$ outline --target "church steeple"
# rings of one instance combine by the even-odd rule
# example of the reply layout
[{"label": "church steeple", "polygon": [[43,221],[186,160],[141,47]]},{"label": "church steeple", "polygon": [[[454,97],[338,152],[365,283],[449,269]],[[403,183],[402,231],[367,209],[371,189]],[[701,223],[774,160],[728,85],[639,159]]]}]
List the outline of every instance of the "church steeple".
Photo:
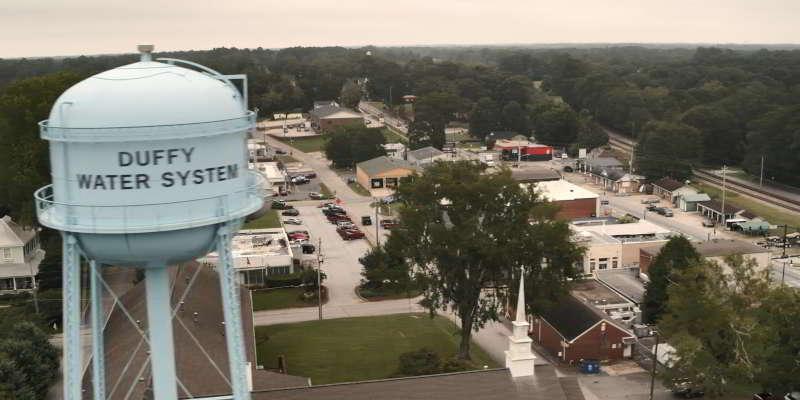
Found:
[{"label": "church steeple", "polygon": [[532,376],[534,373],[534,368],[535,356],[532,351],[531,346],[532,341],[528,335],[529,324],[526,317],[524,291],[524,268],[521,269],[519,289],[515,320],[512,322],[513,328],[512,335],[509,336],[509,349],[505,352],[506,356],[506,367],[510,370],[512,377]]}]

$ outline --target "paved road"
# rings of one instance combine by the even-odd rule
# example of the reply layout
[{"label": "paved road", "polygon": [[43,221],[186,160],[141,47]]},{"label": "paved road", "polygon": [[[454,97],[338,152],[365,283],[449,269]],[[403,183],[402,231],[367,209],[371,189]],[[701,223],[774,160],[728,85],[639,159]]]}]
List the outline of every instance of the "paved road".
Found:
[{"label": "paved road", "polygon": [[800,287],[800,257],[789,257],[791,258],[783,259],[777,258],[772,260],[772,267],[771,276],[773,277],[774,281],[780,283],[782,280],[786,285],[794,287]]}]

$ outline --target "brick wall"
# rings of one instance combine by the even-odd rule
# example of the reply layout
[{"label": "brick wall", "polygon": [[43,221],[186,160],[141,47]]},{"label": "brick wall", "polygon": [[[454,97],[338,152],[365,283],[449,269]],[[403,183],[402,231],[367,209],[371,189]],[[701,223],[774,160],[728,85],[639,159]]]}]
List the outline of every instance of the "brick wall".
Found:
[{"label": "brick wall", "polygon": [[585,218],[593,216],[597,211],[597,198],[591,199],[581,199],[553,202],[560,207],[560,209],[556,216],[560,219],[570,220],[578,218]]},{"label": "brick wall", "polygon": [[534,340],[550,352],[554,357],[558,357],[559,352],[564,352],[559,360],[569,363],[575,363],[582,359],[617,360],[623,358],[624,350],[622,339],[629,336],[628,334],[614,325],[606,322],[604,330],[602,324],[598,324],[577,338],[574,342],[567,345],[566,350],[562,346],[562,338],[554,328],[545,321],[536,317],[533,322],[531,335]]}]

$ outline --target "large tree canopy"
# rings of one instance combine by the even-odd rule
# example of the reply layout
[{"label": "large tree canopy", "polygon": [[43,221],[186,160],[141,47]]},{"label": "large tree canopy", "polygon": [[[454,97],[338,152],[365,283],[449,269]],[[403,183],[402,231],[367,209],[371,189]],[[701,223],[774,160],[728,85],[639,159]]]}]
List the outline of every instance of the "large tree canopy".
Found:
[{"label": "large tree canopy", "polygon": [[569,228],[565,223],[554,220],[555,209],[538,197],[534,190],[523,189],[512,179],[509,170],[487,174],[479,164],[463,161],[451,163],[438,162],[408,183],[400,186],[397,194],[402,202],[399,213],[402,228],[394,230],[388,241],[414,268],[416,279],[424,290],[424,303],[432,313],[452,306],[461,320],[461,341],[459,357],[467,360],[472,331],[497,318],[497,299],[489,295],[488,288],[506,284],[521,267],[525,267],[534,306],[545,304],[562,294],[567,278],[575,276],[574,264],[582,252],[570,240]]},{"label": "large tree canopy", "polygon": [[699,162],[703,148],[701,133],[695,128],[681,123],[652,121],[645,126],[639,141],[634,150],[634,155],[639,173],[650,179],[658,179],[666,176],[681,180],[689,178],[692,173],[692,167]]},{"label": "large tree canopy", "polygon": [[341,168],[354,166],[354,164],[386,154],[382,145],[386,143],[386,140],[380,129],[369,128],[361,126],[354,125],[339,127],[328,134],[324,149],[327,158],[333,162],[334,167]]},{"label": "large tree canopy", "polygon": [[675,236],[665,244],[648,268],[647,274],[649,279],[643,301],[643,320],[648,323],[654,323],[658,321],[665,310],[668,299],[668,287],[674,280],[674,274],[697,263],[700,257],[693,245],[688,239],[682,236]]}]

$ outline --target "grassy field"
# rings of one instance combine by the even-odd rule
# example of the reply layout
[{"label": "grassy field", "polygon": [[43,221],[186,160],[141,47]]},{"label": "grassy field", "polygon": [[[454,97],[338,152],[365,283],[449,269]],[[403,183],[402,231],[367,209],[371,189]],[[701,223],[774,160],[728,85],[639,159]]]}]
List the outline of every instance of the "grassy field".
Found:
[{"label": "grassy field", "polygon": [[279,210],[275,210],[269,209],[264,215],[259,218],[245,223],[242,229],[257,229],[278,228],[282,227],[280,219]]},{"label": "grassy field", "polygon": [[[313,384],[321,384],[386,378],[396,376],[398,368],[398,357],[403,353],[426,347],[438,351],[443,358],[450,358],[456,353],[459,340],[455,325],[443,317],[430,318],[425,314],[402,314],[384,316],[338,319],[256,327],[256,342],[259,363],[268,368],[276,366],[278,355],[285,355],[289,374],[310,377]],[[492,368],[497,366],[481,348],[473,342],[472,355],[475,365],[481,366],[486,365]]]},{"label": "grassy field", "polygon": [[355,193],[360,195],[363,196],[368,197],[371,195],[369,191],[362,186],[357,182],[351,182],[353,183],[348,183],[348,185]]},{"label": "grassy field", "polygon": [[[726,199],[726,204],[730,204],[736,206],[744,208],[752,212],[773,224],[781,225],[786,224],[796,227],[800,227],[800,214],[779,210],[774,207],[768,206],[758,201],[744,197],[727,190]],[[693,183],[692,185],[716,200],[721,200],[721,189],[712,186],[699,183]]]},{"label": "grassy field", "polygon": [[308,302],[301,300],[301,295],[305,292],[303,288],[288,287],[290,288],[280,288],[264,290],[258,290],[252,291],[253,309],[255,311],[273,310],[278,309],[306,307],[312,307],[317,306],[317,302]]},{"label": "grassy field", "polygon": [[301,151],[306,153],[311,152],[323,151],[326,139],[324,135],[315,136],[296,138],[293,139],[289,138],[275,137],[279,140]]}]

